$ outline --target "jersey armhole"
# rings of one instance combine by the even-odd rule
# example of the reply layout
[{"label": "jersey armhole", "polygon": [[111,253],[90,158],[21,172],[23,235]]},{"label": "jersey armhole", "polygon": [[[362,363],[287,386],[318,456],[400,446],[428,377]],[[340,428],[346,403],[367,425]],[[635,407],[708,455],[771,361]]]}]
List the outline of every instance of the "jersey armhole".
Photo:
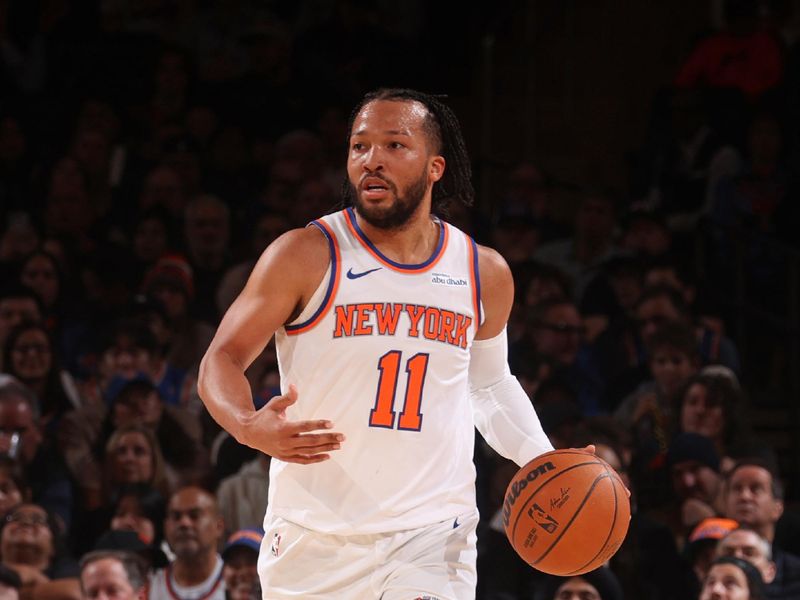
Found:
[{"label": "jersey armhole", "polygon": [[471,274],[471,282],[473,306],[475,317],[475,328],[476,334],[481,325],[483,324],[484,318],[483,306],[481,298],[481,289],[478,250],[477,245],[472,237],[465,234],[469,243]]},{"label": "jersey armhole", "polygon": [[295,320],[283,327],[288,335],[295,335],[308,330],[315,326],[327,312],[332,304],[338,288],[341,260],[339,247],[335,235],[326,223],[320,220],[311,221],[310,226],[317,226],[325,236],[328,242],[330,255],[330,262],[320,283],[307,304]]}]

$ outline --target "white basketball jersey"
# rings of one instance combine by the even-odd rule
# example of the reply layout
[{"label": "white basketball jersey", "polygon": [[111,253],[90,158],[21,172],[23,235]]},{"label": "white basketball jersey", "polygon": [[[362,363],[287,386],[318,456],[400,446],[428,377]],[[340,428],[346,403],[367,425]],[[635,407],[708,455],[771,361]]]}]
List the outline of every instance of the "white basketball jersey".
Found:
[{"label": "white basketball jersey", "polygon": [[275,333],[283,392],[291,382],[297,386],[300,398],[286,413],[290,420],[329,419],[346,438],[339,450],[331,452],[331,459],[318,464],[301,465],[272,460],[268,512],[313,530],[340,535],[375,533],[415,528],[452,518],[475,507],[473,451],[474,425],[468,390],[469,350],[481,317],[476,244],[466,234],[440,220],[438,245],[432,256],[423,264],[407,265],[394,262],[381,254],[359,227],[352,208],[313,221],[327,237],[332,258],[329,272],[299,319]]}]

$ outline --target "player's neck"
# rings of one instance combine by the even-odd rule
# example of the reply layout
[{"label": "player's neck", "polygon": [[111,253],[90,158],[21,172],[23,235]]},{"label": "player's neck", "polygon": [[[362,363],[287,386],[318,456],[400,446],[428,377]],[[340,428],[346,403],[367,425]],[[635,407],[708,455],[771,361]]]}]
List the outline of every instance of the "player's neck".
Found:
[{"label": "player's neck", "polygon": [[385,229],[373,226],[357,216],[359,226],[366,236],[380,251],[385,257],[402,264],[419,264],[428,260],[432,255],[438,243],[441,232],[440,222],[432,217],[429,208],[422,205],[401,228]]}]

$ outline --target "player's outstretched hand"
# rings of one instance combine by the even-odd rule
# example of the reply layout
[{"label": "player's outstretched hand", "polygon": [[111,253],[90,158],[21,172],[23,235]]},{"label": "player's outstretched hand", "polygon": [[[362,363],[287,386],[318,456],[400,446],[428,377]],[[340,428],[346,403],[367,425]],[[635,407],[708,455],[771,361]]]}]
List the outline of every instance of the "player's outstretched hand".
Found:
[{"label": "player's outstretched hand", "polygon": [[286,415],[286,409],[297,401],[298,393],[295,385],[290,385],[287,394],[274,397],[263,407],[254,414],[247,427],[247,435],[244,443],[282,461],[303,464],[312,464],[330,459],[329,452],[339,449],[345,438],[343,434],[329,431],[314,433],[323,430],[330,430],[334,425],[327,420],[288,421]]}]

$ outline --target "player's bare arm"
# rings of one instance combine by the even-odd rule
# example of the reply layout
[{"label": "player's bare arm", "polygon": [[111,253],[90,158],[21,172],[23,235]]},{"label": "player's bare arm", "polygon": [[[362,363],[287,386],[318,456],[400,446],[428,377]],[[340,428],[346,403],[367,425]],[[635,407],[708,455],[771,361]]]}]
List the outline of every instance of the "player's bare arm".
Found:
[{"label": "player's bare arm", "polygon": [[344,438],[341,434],[328,431],[333,425],[328,420],[289,421],[286,417],[286,408],[295,402],[302,391],[291,386],[286,394],[272,399],[259,411],[254,410],[250,386],[244,372],[261,352],[276,330],[296,317],[311,297],[324,276],[329,262],[329,252],[326,240],[315,226],[291,231],[283,235],[267,248],[257,263],[244,289],[226,313],[201,363],[198,381],[198,391],[211,416],[239,442],[284,461],[305,464],[320,462],[329,458],[328,452],[338,449]]},{"label": "player's bare arm", "polygon": [[483,246],[478,246],[478,259],[481,284],[481,300],[484,313],[484,320],[476,335],[476,339],[490,339],[500,334],[506,326],[513,305],[514,291],[514,285],[511,271],[505,260],[496,250]]}]

